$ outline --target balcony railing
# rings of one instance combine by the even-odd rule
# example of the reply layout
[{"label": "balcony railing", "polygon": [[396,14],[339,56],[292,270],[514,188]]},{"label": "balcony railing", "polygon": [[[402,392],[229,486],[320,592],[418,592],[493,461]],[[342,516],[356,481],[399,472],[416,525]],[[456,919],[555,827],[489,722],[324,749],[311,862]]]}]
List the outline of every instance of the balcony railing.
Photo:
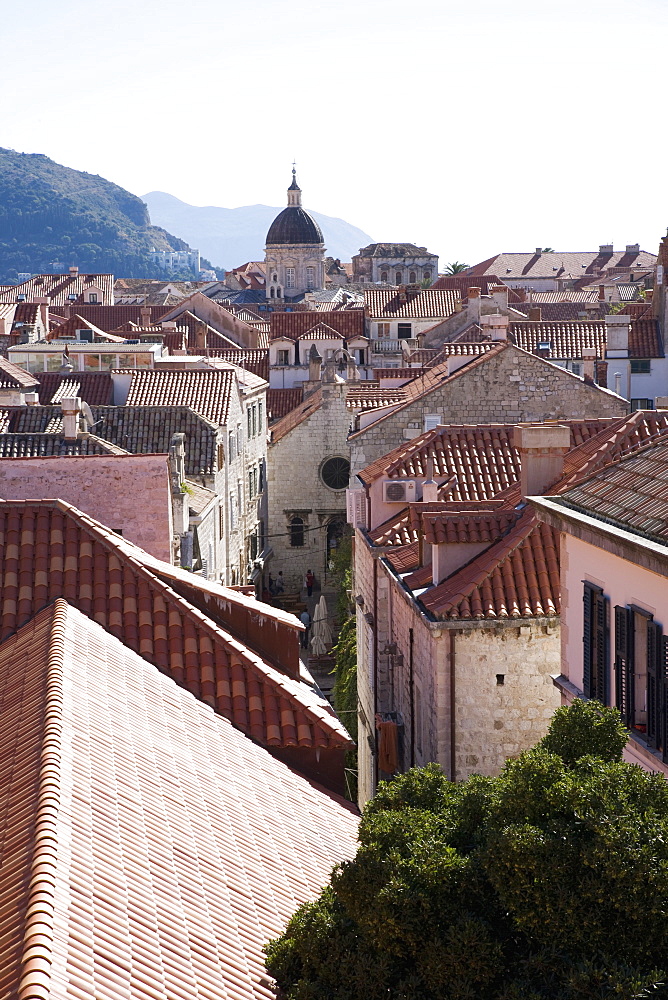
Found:
[{"label": "balcony railing", "polygon": [[403,338],[399,339],[384,339],[372,341],[372,354],[396,354],[407,353],[418,348],[418,340],[415,338]]}]

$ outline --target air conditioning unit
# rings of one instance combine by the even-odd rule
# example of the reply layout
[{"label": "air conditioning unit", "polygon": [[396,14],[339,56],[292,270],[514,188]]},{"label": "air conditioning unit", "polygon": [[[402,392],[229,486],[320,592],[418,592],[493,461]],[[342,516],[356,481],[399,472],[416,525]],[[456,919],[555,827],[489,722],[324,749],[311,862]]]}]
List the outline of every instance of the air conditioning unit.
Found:
[{"label": "air conditioning unit", "polygon": [[346,500],[347,522],[354,527],[358,527],[364,529],[368,528],[367,515],[367,503],[365,490],[361,489],[346,489]]},{"label": "air conditioning unit", "polygon": [[388,480],[383,482],[383,501],[386,503],[405,503],[417,501],[416,483],[415,480]]}]

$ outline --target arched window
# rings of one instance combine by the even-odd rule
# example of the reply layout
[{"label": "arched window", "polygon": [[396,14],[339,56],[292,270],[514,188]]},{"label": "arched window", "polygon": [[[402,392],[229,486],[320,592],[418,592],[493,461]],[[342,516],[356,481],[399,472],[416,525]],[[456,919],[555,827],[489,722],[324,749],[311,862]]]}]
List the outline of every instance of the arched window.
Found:
[{"label": "arched window", "polygon": [[277,280],[277,275],[275,272],[272,279],[274,283],[276,283],[278,279]]},{"label": "arched window", "polygon": [[388,272],[386,271],[382,271],[380,276],[380,280],[383,282],[387,282],[388,278]]},{"label": "arched window", "polygon": [[290,530],[290,543],[291,547],[300,547],[304,546],[305,535],[304,528],[304,520],[300,517],[296,516],[291,519],[289,528]]},{"label": "arched window", "polygon": [[411,271],[409,275],[409,283],[413,284],[416,283],[416,273],[415,271]]},{"label": "arched window", "polygon": [[401,271],[397,271],[395,275],[395,283],[398,285],[402,283],[402,273]]},{"label": "arched window", "polygon": [[423,273],[423,278],[427,280],[431,280],[431,275],[432,273],[430,268],[424,268]]},{"label": "arched window", "polygon": [[274,298],[275,294],[275,291],[273,287],[271,287],[270,290],[270,297],[273,298]]}]

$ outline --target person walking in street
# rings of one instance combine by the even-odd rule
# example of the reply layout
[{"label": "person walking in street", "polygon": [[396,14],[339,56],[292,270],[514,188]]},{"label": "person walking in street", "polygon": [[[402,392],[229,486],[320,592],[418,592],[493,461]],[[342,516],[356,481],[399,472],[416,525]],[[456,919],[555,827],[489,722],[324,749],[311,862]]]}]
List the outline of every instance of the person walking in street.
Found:
[{"label": "person walking in street", "polygon": [[308,597],[311,597],[315,580],[314,574],[313,574],[311,569],[309,569],[306,574],[305,581],[307,592]]},{"label": "person walking in street", "polygon": [[304,609],[300,615],[300,619],[305,628],[305,629],[301,637],[301,645],[305,650],[308,646],[308,638],[310,629],[311,619],[308,610]]},{"label": "person walking in street", "polygon": [[283,575],[282,571],[279,571],[277,578],[275,582],[275,595],[282,594],[284,591],[284,582]]}]

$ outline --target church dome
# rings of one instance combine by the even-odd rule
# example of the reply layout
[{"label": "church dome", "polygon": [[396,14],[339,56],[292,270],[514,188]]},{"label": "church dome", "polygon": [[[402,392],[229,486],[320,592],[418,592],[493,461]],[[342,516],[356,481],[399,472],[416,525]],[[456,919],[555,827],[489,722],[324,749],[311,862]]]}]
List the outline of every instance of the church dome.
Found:
[{"label": "church dome", "polygon": [[285,208],[273,221],[267,234],[266,244],[320,244],[324,242],[323,236],[319,226],[309,213],[299,206]]},{"label": "church dome", "polygon": [[292,244],[299,245],[324,243],[322,231],[312,216],[301,207],[301,191],[296,180],[296,174],[293,167],[293,176],[292,183],[288,190],[288,206],[273,221],[267,234],[266,245],[279,244]]}]

